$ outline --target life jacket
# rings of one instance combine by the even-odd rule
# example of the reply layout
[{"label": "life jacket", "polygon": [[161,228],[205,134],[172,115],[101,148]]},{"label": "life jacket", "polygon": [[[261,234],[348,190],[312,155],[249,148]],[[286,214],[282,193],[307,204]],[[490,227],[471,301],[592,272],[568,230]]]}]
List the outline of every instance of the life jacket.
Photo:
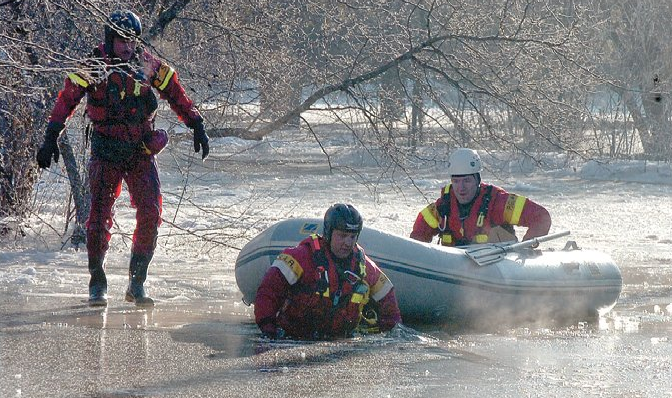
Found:
[{"label": "life jacket", "polygon": [[153,129],[153,121],[158,105],[157,99],[152,90],[151,76],[146,76],[145,65],[138,65],[134,68],[122,64],[116,65],[105,51],[105,47],[102,43],[94,51],[94,58],[103,64],[104,71],[98,70],[101,66],[91,65],[97,77],[83,77],[84,73],[72,73],[68,75],[72,82],[83,87],[87,93],[87,101],[86,112],[93,125],[93,134],[139,144],[145,134],[150,133]]},{"label": "life jacket", "polygon": [[[467,245],[471,243],[487,243],[491,225],[488,215],[489,206],[492,196],[493,185],[484,185],[479,188],[479,193],[472,203],[469,213],[466,219],[460,221],[459,212],[459,204],[455,195],[450,196],[451,184],[449,184],[442,189],[442,199],[437,207],[437,211],[439,215],[439,221],[438,225],[440,244],[448,246],[456,246]],[[457,217],[451,217],[451,214],[457,214]]]},{"label": "life jacket", "polygon": [[366,263],[364,251],[358,244],[355,249],[348,268],[343,270],[339,270],[328,249],[321,247],[319,236],[314,234],[300,243],[304,245],[308,245],[312,253],[313,267],[307,269],[302,273],[301,282],[291,285],[289,297],[281,308],[277,323],[291,335],[311,339],[340,338],[350,337],[356,332],[375,332],[377,316],[373,307],[369,307],[370,297],[370,287],[366,280]]}]

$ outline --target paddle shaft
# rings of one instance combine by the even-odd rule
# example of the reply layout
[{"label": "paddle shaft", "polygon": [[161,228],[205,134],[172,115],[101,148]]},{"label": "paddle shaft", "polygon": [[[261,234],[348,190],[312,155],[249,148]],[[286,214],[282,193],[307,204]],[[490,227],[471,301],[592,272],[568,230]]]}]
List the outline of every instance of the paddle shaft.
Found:
[{"label": "paddle shaft", "polygon": [[467,249],[465,253],[480,266],[484,266],[501,260],[505,254],[516,250],[531,247],[536,247],[539,243],[565,236],[570,234],[570,230],[557,233],[551,234],[535,238],[518,243],[503,246],[487,247],[483,247],[471,249]]},{"label": "paddle shaft", "polygon": [[514,251],[518,249],[530,247],[536,247],[539,243],[559,238],[570,234],[570,230],[560,232],[546,235],[521,242],[505,246],[498,248],[506,252]]}]

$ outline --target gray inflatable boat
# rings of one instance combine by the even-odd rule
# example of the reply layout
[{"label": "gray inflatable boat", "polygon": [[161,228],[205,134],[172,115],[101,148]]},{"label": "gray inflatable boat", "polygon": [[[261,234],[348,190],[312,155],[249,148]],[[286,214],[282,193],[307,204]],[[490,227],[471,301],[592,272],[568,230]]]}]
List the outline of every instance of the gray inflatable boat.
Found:
[{"label": "gray inflatable boat", "polygon": [[[609,255],[596,251],[578,249],[574,242],[567,242],[564,249],[532,249],[531,246],[570,234],[568,232],[551,235],[520,243],[473,245],[461,249],[420,242],[404,237],[365,227],[360,235],[359,242],[365,252],[386,274],[394,284],[397,298],[404,322],[423,322],[432,323],[455,322],[474,326],[553,321],[562,322],[589,321],[607,312],[615,305],[622,288],[622,276],[617,266]],[[257,289],[264,275],[278,254],[287,247],[294,246],[310,234],[322,232],[322,219],[289,219],[275,224],[251,240],[240,252],[235,265],[235,277],[245,303],[253,304]]]}]

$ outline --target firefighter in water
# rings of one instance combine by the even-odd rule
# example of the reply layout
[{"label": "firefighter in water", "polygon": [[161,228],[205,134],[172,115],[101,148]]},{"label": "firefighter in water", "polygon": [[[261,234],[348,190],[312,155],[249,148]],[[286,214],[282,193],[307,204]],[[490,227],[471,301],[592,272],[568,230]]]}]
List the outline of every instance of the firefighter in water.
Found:
[{"label": "firefighter in water", "polygon": [[330,207],[324,215],[324,236],[313,235],[305,239],[295,247],[286,249],[279,255],[265,275],[257,291],[255,302],[255,320],[261,331],[267,336],[274,338],[290,337],[298,339],[331,339],[352,337],[357,332],[366,333],[386,331],[401,323],[401,318],[392,283],[357,243],[363,224],[360,214],[352,205],[339,203]]},{"label": "firefighter in water", "polygon": [[547,234],[551,226],[551,218],[548,211],[542,206],[523,196],[510,193],[499,187],[481,182],[482,165],[480,157],[476,151],[466,148],[459,148],[452,153],[449,159],[448,171],[451,177],[451,183],[444,187],[439,198],[420,212],[417,217],[410,238],[429,243],[438,234],[440,243],[447,246],[461,246],[477,243],[497,242],[513,240],[517,240],[513,225],[528,227],[522,240],[527,240]]},{"label": "firefighter in water", "polygon": [[89,304],[94,305],[107,305],[107,281],[105,273],[105,256],[108,249],[113,219],[113,206],[121,191],[123,179],[128,187],[132,205],[136,208],[136,227],[133,235],[129,273],[129,285],[124,298],[141,306],[152,306],[154,301],[145,293],[144,284],[156,244],[162,209],[162,199],[157,165],[154,157],[165,145],[168,139],[165,131],[155,130],[154,121],[158,104],[153,89],[169,103],[170,107],[193,132],[194,151],[201,152],[203,161],[209,154],[208,137],[204,129],[203,118],[185,92],[174,69],[152,55],[137,42],[143,30],[138,15],[126,10],[112,12],[105,27],[104,42],[98,45],[84,64],[77,72],[68,75],[50,117],[43,144],[36,155],[40,169],[50,167],[51,161],[58,162],[59,152],[57,141],[67,121],[86,94],[86,112],[91,122],[91,157],[89,163],[89,179],[91,198],[90,213],[86,223],[89,281]]}]

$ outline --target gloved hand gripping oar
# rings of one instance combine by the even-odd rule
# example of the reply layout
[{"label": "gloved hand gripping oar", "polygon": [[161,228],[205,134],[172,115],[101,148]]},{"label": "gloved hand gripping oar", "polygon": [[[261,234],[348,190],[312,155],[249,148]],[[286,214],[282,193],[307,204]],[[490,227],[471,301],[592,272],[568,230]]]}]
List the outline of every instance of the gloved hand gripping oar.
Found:
[{"label": "gloved hand gripping oar", "polygon": [[518,243],[502,246],[494,244],[484,245],[477,247],[465,249],[465,254],[479,266],[485,266],[502,260],[506,254],[515,251],[526,248],[537,247],[539,243],[569,235],[571,231],[564,231],[535,238]]}]

